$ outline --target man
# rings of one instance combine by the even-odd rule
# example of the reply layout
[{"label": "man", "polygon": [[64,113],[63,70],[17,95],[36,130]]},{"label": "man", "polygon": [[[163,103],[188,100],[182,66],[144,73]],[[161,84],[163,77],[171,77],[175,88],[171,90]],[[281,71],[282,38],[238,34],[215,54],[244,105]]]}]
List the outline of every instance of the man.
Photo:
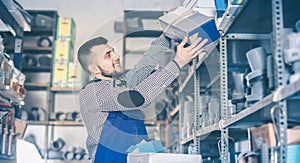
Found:
[{"label": "man", "polygon": [[176,57],[164,67],[153,72],[162,54],[164,54],[169,45],[169,40],[162,35],[152,43],[143,59],[139,61],[135,68],[125,75],[126,86],[122,85],[122,81],[113,78],[115,75],[123,72],[120,62],[120,57],[108,43],[105,38],[99,37],[88,41],[81,46],[78,52],[78,59],[84,70],[95,78],[83,88],[80,93],[80,113],[88,134],[86,145],[93,162],[100,163],[126,163],[127,157],[126,151],[130,145],[138,144],[142,139],[147,140],[147,134],[140,109],[149,105],[155,98],[159,94],[179,75],[180,69],[198,55],[207,41],[199,39],[194,41],[189,47],[184,47],[187,42],[186,37],[177,47]]}]

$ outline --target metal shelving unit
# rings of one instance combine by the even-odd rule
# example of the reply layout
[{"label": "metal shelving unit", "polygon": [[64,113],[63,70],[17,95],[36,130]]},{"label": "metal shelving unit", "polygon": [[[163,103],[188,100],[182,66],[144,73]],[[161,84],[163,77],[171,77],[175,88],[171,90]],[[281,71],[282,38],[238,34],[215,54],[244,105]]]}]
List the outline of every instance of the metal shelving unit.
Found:
[{"label": "metal shelving unit", "polygon": [[[283,4],[281,0],[272,0],[272,23],[273,27],[272,40],[273,46],[272,44],[273,53],[275,60],[275,84],[279,87],[284,86],[287,84],[287,80],[284,75],[285,69],[286,71],[285,64],[283,54],[283,40],[281,39],[283,35],[283,25],[284,27],[283,18]],[[278,162],[282,163],[287,161],[287,104],[285,100],[283,100],[278,102],[278,105],[281,111],[278,115],[279,123],[280,121],[279,126],[275,126],[279,129],[279,134],[278,141],[277,139],[279,145],[278,158]]]},{"label": "metal shelving unit", "polygon": [[[300,14],[294,6],[300,2],[293,1],[289,2],[278,0],[258,1],[260,0],[247,0],[241,5],[229,5],[220,20],[218,27],[222,36],[221,39],[205,49],[193,63],[190,68],[189,73],[178,89],[181,95],[179,109],[180,123],[183,122],[182,106],[186,92],[191,92],[191,86],[198,87],[201,81],[201,73],[199,77],[196,72],[205,61],[211,54],[214,49],[218,48],[220,55],[220,75],[213,77],[206,87],[207,90],[215,83],[220,82],[220,104],[221,118],[219,123],[203,127],[197,130],[197,116],[199,116],[197,112],[200,93],[195,87],[193,91],[195,111],[194,131],[193,136],[182,138],[179,142],[180,146],[187,147],[191,142],[194,146],[193,151],[202,155],[201,147],[205,146],[206,140],[210,141],[211,135],[214,137],[216,132],[220,134],[220,148],[215,147],[220,153],[220,161],[225,163],[232,162],[234,158],[230,153],[234,152],[231,142],[232,137],[239,137],[239,134],[246,139],[249,139],[249,132],[249,128],[257,126],[271,120],[270,113],[270,108],[275,107],[279,108],[279,112],[274,117],[280,121],[275,126],[280,133],[277,147],[270,149],[271,153],[275,154],[276,158],[268,156],[269,152],[265,152],[262,158],[266,159],[269,157],[271,161],[282,162],[287,162],[287,137],[288,107],[287,102],[290,100],[299,100],[300,82],[288,83],[286,77],[287,68],[284,61],[283,50],[284,52],[283,33],[283,29],[292,26],[291,24],[300,19]],[[230,95],[231,88],[232,90],[230,73],[235,72],[244,72],[249,67],[248,63],[233,63],[230,57],[233,53],[229,47],[232,46],[232,42],[249,42],[249,44],[254,44],[252,48],[263,42],[270,47],[274,62],[275,87],[261,99],[240,111],[236,113],[228,114]],[[244,53],[245,49],[241,49],[238,53]],[[181,153],[187,152],[182,148]],[[194,79],[194,84],[190,81]],[[294,19],[290,20],[291,16]]]},{"label": "metal shelving unit", "polygon": [[[248,0],[246,0],[243,5],[229,5],[220,21],[219,26],[217,23],[217,27],[221,34],[222,33],[226,33],[229,28],[231,25],[236,19],[236,18],[242,10],[247,4]],[[194,74],[196,69],[197,69],[202,65],[204,60],[210,55],[213,50],[213,49],[217,47],[219,43],[219,41],[215,41],[215,42],[205,47],[203,51],[198,57],[198,62],[194,62],[192,66],[191,65],[192,69],[189,73],[185,80],[181,85],[179,89],[179,92],[182,92],[185,88],[186,87],[188,82],[192,79],[193,75]]]},{"label": "metal shelving unit", "polygon": [[122,40],[123,48],[123,65],[125,65],[125,62],[126,54],[130,53],[133,54],[143,54],[145,51],[137,49],[133,50],[129,50],[128,43],[129,39],[140,38],[147,38],[151,39],[157,37],[159,37],[162,33],[163,32],[159,29],[145,29],[144,26],[144,21],[155,20],[159,17],[163,15],[164,11],[160,11],[142,10],[124,10],[124,20],[122,25],[123,41]]},{"label": "metal shelving unit", "polygon": [[[15,121],[16,114],[24,103],[24,92],[20,93],[18,89],[20,89],[21,85],[13,86],[12,83],[12,74],[20,70],[20,64],[22,53],[23,46],[22,44],[24,31],[31,31],[31,26],[27,21],[25,15],[25,11],[13,1],[9,0],[2,0],[0,3],[0,41],[1,65],[2,63],[1,73],[2,79],[8,80],[10,81],[2,81],[3,84],[0,84],[1,104],[1,129],[1,147],[0,162],[15,163],[16,161],[16,134],[23,134],[19,127],[16,124],[16,119]],[[6,33],[11,34],[16,47],[13,48],[13,56],[12,60],[5,58],[4,50],[7,50],[4,44],[3,39],[3,35],[2,34]],[[15,82],[20,82],[19,78],[14,78],[18,81]],[[5,69],[4,67],[4,63],[7,64]],[[13,59],[13,64],[8,64],[12,61]],[[18,75],[22,75],[20,71]]]}]

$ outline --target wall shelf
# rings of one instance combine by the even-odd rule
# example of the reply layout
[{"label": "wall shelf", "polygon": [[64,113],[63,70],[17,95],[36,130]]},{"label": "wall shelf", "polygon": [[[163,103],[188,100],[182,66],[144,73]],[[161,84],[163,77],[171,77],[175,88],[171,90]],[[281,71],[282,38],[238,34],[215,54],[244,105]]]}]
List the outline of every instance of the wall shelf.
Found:
[{"label": "wall shelf", "polygon": [[151,37],[149,38],[155,37],[159,37],[162,33],[162,31],[160,30],[140,30],[142,31],[138,31],[127,33],[126,36],[127,38],[132,37]]},{"label": "wall shelf", "polygon": [[[245,0],[242,5],[231,5],[228,0],[228,6],[222,17],[217,19],[217,25],[222,37],[210,47],[205,47],[204,52],[200,54],[198,58],[194,59],[193,63],[187,71],[188,73],[181,83],[179,88],[181,104],[185,102],[185,96],[193,95],[194,101],[194,119],[193,124],[195,132],[193,135],[180,141],[180,153],[186,153],[192,142],[193,148],[192,153],[201,154],[205,157],[217,157],[220,162],[233,162],[235,158],[233,143],[230,138],[234,138],[234,142],[250,139],[249,129],[271,121],[271,108],[278,105],[282,111],[274,115],[278,123],[276,127],[280,133],[280,141],[284,144],[278,145],[278,158],[279,162],[286,162],[286,155],[287,151],[286,146],[286,137],[287,123],[291,126],[299,122],[299,113],[296,108],[299,104],[300,80],[290,84],[286,83],[285,77],[292,73],[289,66],[285,64],[283,51],[285,50],[281,37],[286,34],[282,33],[284,28],[291,28],[295,29],[295,24],[300,18],[300,11],[296,9],[299,2],[295,0],[290,1],[274,0],[267,1],[253,0]],[[244,86],[245,91],[245,95],[252,95],[258,92],[251,92],[253,87],[248,85],[243,80],[239,85],[235,85],[236,75],[241,73],[245,75],[250,72],[250,65],[246,54],[250,50],[257,47],[264,47],[268,55],[274,58],[268,58],[268,74],[271,70],[273,76],[269,76],[263,80],[272,81],[273,78],[275,84],[263,86],[265,90],[263,94],[264,97],[255,103],[232,115],[228,115],[229,104],[229,100],[235,97],[233,93],[235,86]],[[209,142],[216,143],[220,148],[212,148],[221,152],[215,156],[207,154],[202,148]],[[188,117],[185,112],[179,109],[180,121],[179,130],[181,138],[185,136],[185,130],[184,118]],[[201,121],[216,121],[213,116],[220,116],[221,119],[216,124],[201,128]],[[211,70],[210,81],[205,80],[206,76],[201,71],[204,66]],[[220,113],[215,113],[210,107],[220,108]],[[212,57],[216,64],[219,60],[219,65],[213,64],[209,65]],[[202,105],[205,100],[204,110],[199,111],[200,105]],[[243,105],[245,99],[240,99],[240,105]],[[205,99],[204,94],[210,95],[208,100]],[[218,102],[219,106],[212,105],[212,102]],[[213,50],[218,50],[218,55],[215,55]]]},{"label": "wall shelf", "polygon": [[18,120],[29,125],[42,125],[57,126],[83,126],[83,123],[78,121],[30,121]]},{"label": "wall shelf", "polygon": [[56,126],[83,126],[83,123],[82,122],[74,121],[49,121],[49,125]]},{"label": "wall shelf", "polygon": [[25,72],[30,72],[34,73],[41,72],[49,72],[49,73],[53,70],[49,67],[32,67],[34,66],[30,67],[29,66],[27,67],[23,66],[22,71]]},{"label": "wall shelf", "polygon": [[54,92],[78,92],[82,89],[80,88],[76,88],[62,87],[51,87],[51,91]]}]

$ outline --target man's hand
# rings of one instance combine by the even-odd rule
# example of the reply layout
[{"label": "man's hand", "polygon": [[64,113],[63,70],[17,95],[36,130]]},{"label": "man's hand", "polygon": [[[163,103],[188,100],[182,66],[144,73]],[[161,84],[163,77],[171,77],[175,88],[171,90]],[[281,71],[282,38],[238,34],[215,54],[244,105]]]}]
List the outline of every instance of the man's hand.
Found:
[{"label": "man's hand", "polygon": [[185,37],[182,41],[177,47],[177,51],[174,60],[179,66],[181,68],[191,61],[203,50],[203,46],[207,43],[208,40],[206,39],[202,40],[202,38],[199,38],[195,41],[189,46],[188,47],[184,47],[184,46],[187,42],[187,38]]}]

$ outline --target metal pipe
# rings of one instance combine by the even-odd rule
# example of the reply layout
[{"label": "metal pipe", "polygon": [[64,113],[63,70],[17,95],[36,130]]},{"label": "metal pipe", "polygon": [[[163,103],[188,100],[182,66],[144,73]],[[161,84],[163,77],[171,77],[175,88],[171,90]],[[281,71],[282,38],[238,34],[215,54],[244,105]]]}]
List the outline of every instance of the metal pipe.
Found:
[{"label": "metal pipe", "polygon": [[66,151],[63,155],[64,159],[67,160],[73,160],[75,156],[75,155],[74,151]]},{"label": "metal pipe", "polygon": [[5,124],[4,132],[2,136],[2,154],[7,154],[6,151],[6,142],[8,137],[9,131],[8,133],[9,129],[8,131],[8,126],[9,125]]},{"label": "metal pipe", "polygon": [[59,138],[58,139],[52,142],[51,145],[51,149],[56,150],[54,151],[59,151],[60,150],[64,147],[65,143],[65,141],[63,139]]},{"label": "metal pipe", "polygon": [[15,133],[13,126],[10,130],[10,132],[8,138],[8,148],[7,155],[12,155],[12,149],[13,141],[15,134]]}]

